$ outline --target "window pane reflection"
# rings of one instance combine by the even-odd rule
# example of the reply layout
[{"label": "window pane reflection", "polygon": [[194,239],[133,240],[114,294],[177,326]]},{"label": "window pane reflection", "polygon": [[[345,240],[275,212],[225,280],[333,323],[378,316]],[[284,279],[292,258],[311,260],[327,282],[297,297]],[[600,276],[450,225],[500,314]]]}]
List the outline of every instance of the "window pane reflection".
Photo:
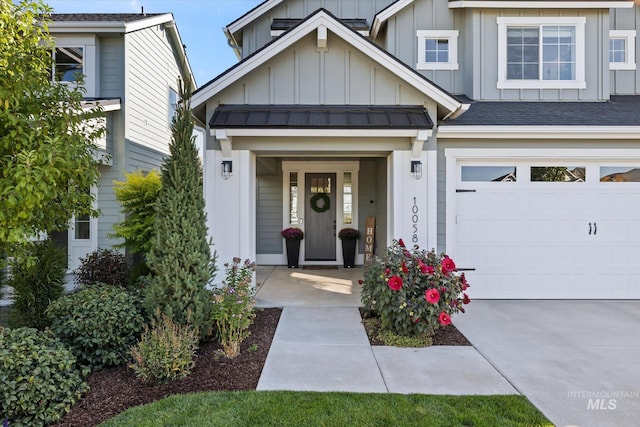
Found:
[{"label": "window pane reflection", "polygon": [[289,222],[292,224],[298,224],[298,193],[297,172],[291,172],[290,175],[289,185],[290,189],[289,193]]},{"label": "window pane reflection", "polygon": [[622,167],[600,167],[600,182],[640,182],[640,166],[636,167],[628,167],[630,166]]},{"label": "window pane reflection", "polygon": [[516,166],[462,166],[461,171],[461,180],[464,182],[516,182]]},{"label": "window pane reflection", "polygon": [[585,182],[585,173],[586,171],[585,167],[567,166],[542,166],[538,167],[531,167],[531,182]]},{"label": "window pane reflection", "polygon": [[89,215],[84,215],[75,218],[74,232],[76,240],[88,240],[91,238],[90,233],[90,219]]},{"label": "window pane reflection", "polygon": [[343,223],[346,224],[352,224],[353,220],[353,214],[352,191],[352,176],[351,172],[345,172],[344,175],[343,193],[344,197],[344,201],[343,210],[344,214]]}]

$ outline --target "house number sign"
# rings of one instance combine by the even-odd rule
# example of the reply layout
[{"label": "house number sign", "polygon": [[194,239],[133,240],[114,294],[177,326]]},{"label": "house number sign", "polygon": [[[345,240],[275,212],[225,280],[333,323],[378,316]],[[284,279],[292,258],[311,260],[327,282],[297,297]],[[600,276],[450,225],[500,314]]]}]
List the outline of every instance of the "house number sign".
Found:
[{"label": "house number sign", "polygon": [[412,216],[411,218],[413,235],[412,236],[412,242],[417,245],[419,240],[418,235],[418,231],[419,215],[418,217],[419,210],[419,206],[418,208],[416,197],[413,197],[413,203],[411,207]]}]

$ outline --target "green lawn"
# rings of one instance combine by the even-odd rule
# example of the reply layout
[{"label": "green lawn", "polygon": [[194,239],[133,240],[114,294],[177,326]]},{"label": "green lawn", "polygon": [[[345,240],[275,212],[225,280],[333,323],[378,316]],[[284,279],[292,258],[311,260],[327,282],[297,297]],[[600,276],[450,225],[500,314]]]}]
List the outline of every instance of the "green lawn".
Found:
[{"label": "green lawn", "polygon": [[549,426],[553,425],[524,397],[515,395],[497,396],[460,396],[336,393],[274,391],[246,392],[214,392],[172,396],[157,402],[128,410],[100,425],[105,427],[182,426],[344,426],[491,426]]}]

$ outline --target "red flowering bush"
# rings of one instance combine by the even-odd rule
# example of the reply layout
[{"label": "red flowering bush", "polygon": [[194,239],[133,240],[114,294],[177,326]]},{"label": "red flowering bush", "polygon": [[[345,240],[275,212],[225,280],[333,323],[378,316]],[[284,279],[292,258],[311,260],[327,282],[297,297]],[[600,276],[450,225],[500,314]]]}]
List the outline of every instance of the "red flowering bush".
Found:
[{"label": "red flowering bush", "polygon": [[433,251],[427,252],[415,246],[413,250],[408,250],[401,239],[387,249],[384,256],[366,268],[362,291],[362,302],[365,308],[374,312],[380,316],[382,328],[403,336],[433,335],[437,329],[451,324],[451,317],[458,312],[464,312],[464,305],[469,303],[470,299],[464,292],[469,286],[463,274],[457,274],[454,260],[443,254],[438,255]]}]

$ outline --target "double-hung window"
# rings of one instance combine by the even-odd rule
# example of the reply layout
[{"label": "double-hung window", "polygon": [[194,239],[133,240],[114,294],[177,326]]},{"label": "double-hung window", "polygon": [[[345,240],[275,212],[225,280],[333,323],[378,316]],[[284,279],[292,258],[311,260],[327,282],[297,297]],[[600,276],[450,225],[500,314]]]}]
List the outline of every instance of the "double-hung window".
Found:
[{"label": "double-hung window", "polygon": [[585,88],[585,27],[586,19],[582,17],[498,17],[498,88]]},{"label": "double-hung window", "polygon": [[419,70],[458,70],[457,43],[459,32],[456,30],[419,30],[417,33],[418,42],[417,63],[416,68]]},{"label": "double-hung window", "polygon": [[636,70],[635,55],[635,44],[636,30],[609,30],[609,68],[612,70]]}]

